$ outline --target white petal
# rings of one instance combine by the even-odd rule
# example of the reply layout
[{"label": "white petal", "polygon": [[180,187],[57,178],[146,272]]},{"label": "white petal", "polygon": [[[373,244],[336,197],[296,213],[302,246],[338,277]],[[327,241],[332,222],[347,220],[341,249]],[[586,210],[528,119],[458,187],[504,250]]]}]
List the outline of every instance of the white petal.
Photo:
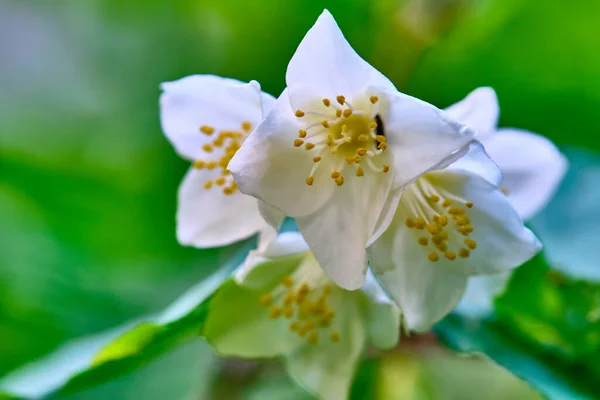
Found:
[{"label": "white petal", "polygon": [[433,169],[442,169],[465,154],[472,139],[473,132],[435,107],[410,96],[397,92],[386,92],[380,97],[381,118],[389,149],[393,157],[392,166],[394,170],[395,187],[402,188],[409,184],[422,174]]},{"label": "white petal", "polygon": [[176,81],[163,83],[161,86],[163,93],[160,98],[160,114],[162,129],[177,151],[182,157],[192,160],[201,159],[206,156],[202,149],[202,145],[214,139],[200,132],[200,127],[204,125],[210,126],[218,131],[225,130],[240,131],[242,122],[249,122],[255,126],[262,120],[260,89],[256,82],[246,83],[235,80],[209,75],[195,75],[186,77]]},{"label": "white petal", "polygon": [[179,189],[178,197],[179,201],[177,213],[177,239],[182,244],[200,248],[224,246],[252,236],[266,225],[259,213],[256,200],[239,192],[235,192],[231,195],[225,195],[220,187],[214,186],[208,190],[204,188],[204,182],[218,176],[218,172],[191,168],[186,175]]},{"label": "white petal", "polygon": [[351,102],[356,95],[361,93],[369,85],[395,90],[393,84],[384,76],[360,57],[352,48],[343,35],[329,11],[325,10],[307,33],[297,49],[288,66],[286,77],[286,81],[290,94],[290,98],[294,109],[303,108],[308,102],[321,99],[325,97],[333,99],[339,95],[344,95]]},{"label": "white petal", "polygon": [[296,218],[297,225],[326,274],[338,285],[348,290],[354,290],[360,288],[363,284],[367,267],[366,246],[371,238],[389,193],[391,180],[387,174],[382,173],[359,179],[348,179],[344,185],[337,187],[332,198],[319,211],[304,217]]},{"label": "white petal", "polygon": [[482,138],[487,136],[493,134],[497,126],[499,115],[499,109],[498,100],[495,91],[490,87],[480,87],[471,92],[466,98],[455,104],[447,108],[445,111],[458,120],[475,130],[478,138]]},{"label": "white petal", "polygon": [[523,219],[529,219],[543,208],[555,193],[568,167],[567,159],[552,142],[542,136],[521,130],[513,129],[500,129],[498,133],[482,142],[487,152],[500,168],[504,176],[501,186],[508,190],[508,197]]},{"label": "white petal", "polygon": [[400,338],[400,323],[401,315],[400,310],[394,301],[389,298],[385,291],[375,277],[370,269],[367,273],[365,283],[361,289],[368,299],[366,306],[366,324],[369,342],[378,348],[383,350],[390,349],[396,346]]},{"label": "white petal", "polygon": [[[297,217],[309,214],[321,207],[331,196],[335,188],[329,175],[333,169],[321,164],[314,176],[315,182],[312,187],[305,184],[313,166],[312,156],[308,152],[293,146],[299,130],[304,127],[298,124],[290,107],[287,89],[275,103],[270,113],[248,138],[237,152],[227,167],[232,173],[241,191],[258,198],[280,210],[288,216]],[[322,163],[330,158],[325,158]]]},{"label": "white petal", "polygon": [[278,230],[285,218],[285,214],[281,211],[275,207],[268,204],[261,200],[258,200],[258,205],[259,211],[261,215],[270,226]]},{"label": "white petal", "polygon": [[467,288],[464,295],[456,309],[460,314],[475,318],[483,318],[492,314],[494,307],[493,301],[499,294],[503,293],[512,274],[512,270],[498,274],[470,277],[467,284]]},{"label": "white petal", "polygon": [[481,143],[474,141],[470,145],[469,150],[466,155],[454,162],[446,168],[448,170],[469,172],[473,174],[478,175],[494,185],[500,185],[503,178],[501,170],[488,155]]}]

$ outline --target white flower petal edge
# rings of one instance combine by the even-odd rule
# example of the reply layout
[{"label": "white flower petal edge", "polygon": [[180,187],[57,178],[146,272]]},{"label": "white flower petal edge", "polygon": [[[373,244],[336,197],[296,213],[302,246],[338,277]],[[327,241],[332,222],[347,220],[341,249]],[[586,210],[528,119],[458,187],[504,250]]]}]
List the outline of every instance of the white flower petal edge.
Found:
[{"label": "white flower petal edge", "polygon": [[475,130],[477,138],[481,139],[489,135],[493,134],[496,130],[499,117],[499,108],[497,95],[493,89],[489,87],[480,87],[471,92],[466,98],[445,109],[446,112],[458,120],[466,124]]},{"label": "white flower petal edge", "polygon": [[[256,200],[239,192],[233,178],[226,169],[228,162],[252,129],[260,123],[264,112],[268,112],[276,99],[260,90],[260,85],[254,81],[249,83],[208,75],[194,75],[160,85],[163,90],[160,100],[161,123],[166,136],[172,143],[179,154],[191,161],[193,165],[186,175],[178,191],[177,238],[181,244],[201,248],[223,246],[247,238],[260,231],[266,234],[269,230],[259,213]],[[275,221],[284,218],[274,211],[271,217]]]},{"label": "white flower petal edge", "polygon": [[339,285],[348,290],[358,289],[364,281],[367,268],[365,247],[384,231],[390,220],[385,208],[398,200],[389,201],[388,196],[399,196],[401,189],[426,171],[444,167],[463,155],[474,133],[437,108],[397,91],[388,79],[359,57],[346,40],[329,12],[325,10],[302,41],[289,64],[286,79],[288,86],[265,119],[238,151],[229,166],[241,191],[258,198],[289,216],[296,218],[298,226],[325,272]]},{"label": "white flower petal edge", "polygon": [[568,163],[567,159],[552,142],[542,136],[522,130],[502,128],[495,135],[484,138],[482,142],[491,158],[495,161],[503,172],[504,178],[501,185],[507,193],[509,199],[524,220],[528,220],[545,207],[548,202],[554,195],[568,168]]},{"label": "white flower petal edge", "polygon": [[505,291],[507,283],[512,275],[512,270],[497,274],[470,277],[468,281],[465,293],[455,310],[460,314],[473,318],[483,318],[490,315],[493,311],[494,304],[494,299]]},{"label": "white flower petal edge", "polygon": [[483,178],[470,172],[458,170],[431,171],[420,178],[403,193],[394,220],[388,229],[370,248],[371,263],[381,282],[388,292],[398,303],[410,329],[421,331],[427,329],[452,309],[457,304],[465,289],[468,276],[502,272],[518,266],[540,251],[541,245],[530,230],[526,228],[506,197],[497,187]]}]

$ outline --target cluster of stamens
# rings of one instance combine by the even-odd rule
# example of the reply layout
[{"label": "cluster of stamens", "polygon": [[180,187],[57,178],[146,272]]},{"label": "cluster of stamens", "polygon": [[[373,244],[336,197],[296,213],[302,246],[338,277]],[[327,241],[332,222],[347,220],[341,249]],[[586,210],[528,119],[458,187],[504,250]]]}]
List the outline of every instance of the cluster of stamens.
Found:
[{"label": "cluster of stamens", "polygon": [[[421,215],[414,219],[410,217],[406,219],[405,223],[408,228],[423,232],[422,236],[419,232],[417,239],[418,244],[426,248],[430,247],[434,250],[430,252],[426,255],[430,261],[435,262],[439,261],[440,257],[438,251],[448,260],[453,261],[458,257],[465,259],[469,257],[471,252],[476,249],[477,245],[476,241],[468,237],[474,230],[469,217],[462,206],[453,205],[451,200],[445,198],[442,202],[440,197],[435,194],[427,197],[428,202],[439,212],[429,220],[425,220]],[[454,230],[466,238],[461,241],[464,245],[457,249],[450,248],[449,241],[449,233]],[[468,209],[473,207],[473,202],[467,202],[463,205]]]},{"label": "cluster of stamens", "polygon": [[295,115],[298,119],[310,117],[313,122],[298,131],[298,137],[293,141],[294,146],[299,148],[303,146],[306,151],[313,151],[317,154],[312,158],[314,165],[306,181],[307,185],[311,186],[314,182],[314,174],[323,158],[328,155],[333,156],[337,154],[341,156],[330,176],[333,181],[339,186],[343,185],[345,179],[343,173],[345,164],[353,166],[356,177],[363,177],[365,173],[364,167],[376,172],[388,173],[389,165],[376,166],[372,159],[383,152],[387,147],[386,137],[383,130],[382,122],[377,113],[377,104],[379,100],[377,96],[370,96],[369,101],[373,107],[368,116],[364,111],[355,109],[341,94],[334,103],[327,98],[322,99],[323,104],[330,113],[311,111],[296,110]]},{"label": "cluster of stamens", "polygon": [[[326,284],[320,288],[311,289],[307,283],[302,283],[295,285],[292,277],[286,276],[282,281],[280,286],[272,292],[261,295],[259,300],[262,307],[269,308],[269,318],[274,319],[285,318],[290,320],[289,330],[293,333],[306,339],[309,344],[317,344],[319,340],[319,330],[323,331],[330,327],[335,313],[328,305],[327,300],[333,290],[332,284]],[[329,333],[329,340],[334,343],[340,341],[340,334],[332,329]]]},{"label": "cluster of stamens", "polygon": [[202,150],[208,154],[212,154],[216,152],[222,153],[218,160],[198,160],[194,161],[193,166],[197,169],[220,170],[220,176],[214,179],[207,180],[204,184],[204,188],[208,190],[215,186],[221,187],[224,194],[229,195],[233,194],[238,188],[231,174],[227,169],[228,164],[239,149],[249,133],[252,131],[252,124],[244,121],[241,125],[241,131],[221,131],[217,133],[214,127],[206,125],[202,125],[199,130],[203,134],[214,138],[211,143],[206,143],[202,146]]}]

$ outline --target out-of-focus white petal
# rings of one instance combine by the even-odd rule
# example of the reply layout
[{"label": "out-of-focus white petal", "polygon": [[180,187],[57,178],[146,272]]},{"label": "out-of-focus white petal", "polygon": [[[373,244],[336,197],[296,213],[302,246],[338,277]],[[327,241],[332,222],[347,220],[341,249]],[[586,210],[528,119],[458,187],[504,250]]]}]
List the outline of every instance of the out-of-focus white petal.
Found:
[{"label": "out-of-focus white petal", "polygon": [[500,185],[503,177],[500,169],[488,155],[480,142],[474,141],[470,145],[469,150],[466,155],[460,158],[447,167],[446,170],[457,171],[466,171],[483,178],[494,185]]},{"label": "out-of-focus white petal", "polygon": [[293,143],[301,126],[296,120],[290,107],[287,89],[275,103],[271,111],[264,120],[248,138],[237,152],[227,167],[232,173],[241,191],[258,198],[280,210],[291,217],[297,217],[309,214],[321,207],[331,196],[335,188],[329,176],[332,169],[322,164],[314,175],[315,183],[312,187],[305,183],[314,164],[311,156],[301,149],[294,147]]},{"label": "out-of-focus white petal", "polygon": [[[162,128],[166,136],[171,142],[179,154],[186,159],[193,160],[205,158],[206,154],[202,148],[203,144],[210,142],[213,138],[200,132],[201,126],[209,126],[218,131],[239,131],[243,122],[249,122],[254,125],[258,124],[262,118],[260,87],[256,82],[246,83],[231,79],[210,75],[193,75],[171,82],[167,82],[160,85],[163,92],[160,98],[160,116]],[[268,95],[264,94],[263,98],[268,99]]]},{"label": "out-of-focus white petal", "polygon": [[475,130],[478,139],[486,137],[494,133],[497,126],[499,115],[499,109],[498,100],[495,91],[490,87],[480,87],[471,92],[466,98],[455,104],[447,108],[446,112],[458,120]]},{"label": "out-of-focus white petal", "polygon": [[494,305],[494,299],[504,291],[512,274],[511,270],[497,274],[470,277],[467,284],[467,288],[464,295],[456,309],[460,314],[475,318],[483,318],[492,314]]},{"label": "out-of-focus white petal", "polygon": [[326,274],[338,285],[348,290],[354,290],[360,288],[364,281],[364,276],[367,268],[366,247],[376,226],[382,209],[388,197],[391,184],[388,174],[377,174],[367,178],[357,179],[349,179],[344,185],[337,187],[332,198],[317,212],[307,216],[296,219],[297,225]]},{"label": "out-of-focus white petal", "polygon": [[307,33],[297,49],[288,66],[286,77],[286,81],[290,94],[290,99],[294,109],[303,108],[310,102],[326,97],[334,99],[339,95],[345,96],[350,102],[368,86],[376,86],[395,90],[393,84],[383,75],[360,57],[347,42],[331,14],[326,9]]},{"label": "out-of-focus white petal", "polygon": [[398,92],[388,92],[382,95],[380,109],[381,120],[389,149],[393,158],[392,165],[396,188],[402,188],[409,184],[422,174],[433,169],[442,169],[465,154],[474,134],[465,126],[451,118],[442,111],[429,104],[417,99]]},{"label": "out-of-focus white petal", "polygon": [[275,207],[268,204],[261,200],[258,200],[258,208],[261,215],[265,220],[267,224],[274,228],[274,229],[278,230],[280,226],[283,222],[285,218],[285,214],[281,211]]},{"label": "out-of-focus white petal", "polygon": [[558,186],[565,174],[568,167],[567,159],[552,142],[540,135],[517,129],[500,129],[495,135],[486,138],[482,142],[488,154],[500,168],[504,176],[501,186],[507,190],[509,199],[523,219],[529,219],[542,209],[554,195]]},{"label": "out-of-focus white petal", "polygon": [[225,195],[220,187],[203,188],[205,182],[218,176],[218,172],[191,168],[186,175],[179,189],[178,197],[177,224],[177,239],[182,244],[200,248],[224,246],[249,237],[256,233],[266,225],[259,213],[256,200],[237,191],[230,195]]},{"label": "out-of-focus white petal", "polygon": [[365,308],[365,312],[368,341],[378,348],[384,350],[392,348],[397,345],[400,338],[400,329],[401,315],[400,310],[394,301],[390,299],[370,269],[367,273],[365,283],[360,290],[366,295],[367,301]]}]

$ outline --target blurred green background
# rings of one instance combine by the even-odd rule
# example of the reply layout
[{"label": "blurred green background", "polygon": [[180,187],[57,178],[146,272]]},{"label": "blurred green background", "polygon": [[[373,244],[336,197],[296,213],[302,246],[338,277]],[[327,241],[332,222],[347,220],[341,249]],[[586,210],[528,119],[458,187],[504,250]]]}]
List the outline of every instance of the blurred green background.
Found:
[{"label": "blurred green background", "polygon": [[[45,354],[66,340],[107,329],[137,316],[160,309],[208,273],[224,256],[223,251],[181,248],[175,240],[176,189],[188,165],[177,157],[162,135],[158,118],[158,83],[197,73],[208,73],[261,82],[263,89],[277,96],[284,87],[285,67],[301,38],[325,7],[331,11],[356,51],[395,82],[399,89],[445,108],[477,87],[487,85],[495,87],[502,107],[501,125],[519,127],[542,133],[561,146],[575,146],[600,151],[596,119],[600,104],[600,53],[598,49],[600,1],[580,0],[567,3],[538,0],[363,0],[343,1],[219,0],[132,1],[102,0],[71,1],[0,0],[0,318],[0,375]],[[218,363],[200,342],[167,355],[143,371],[98,388],[80,398],[105,398],[110,392],[117,398],[201,398],[207,377],[220,375]],[[478,370],[457,359],[447,369],[464,368],[468,382],[481,381]],[[451,394],[450,389],[411,398],[479,398]],[[495,372],[488,379],[505,379],[504,375]],[[156,376],[164,377],[164,385],[157,385]],[[280,398],[303,398],[291,393]],[[251,398],[262,398],[259,389]]]}]

